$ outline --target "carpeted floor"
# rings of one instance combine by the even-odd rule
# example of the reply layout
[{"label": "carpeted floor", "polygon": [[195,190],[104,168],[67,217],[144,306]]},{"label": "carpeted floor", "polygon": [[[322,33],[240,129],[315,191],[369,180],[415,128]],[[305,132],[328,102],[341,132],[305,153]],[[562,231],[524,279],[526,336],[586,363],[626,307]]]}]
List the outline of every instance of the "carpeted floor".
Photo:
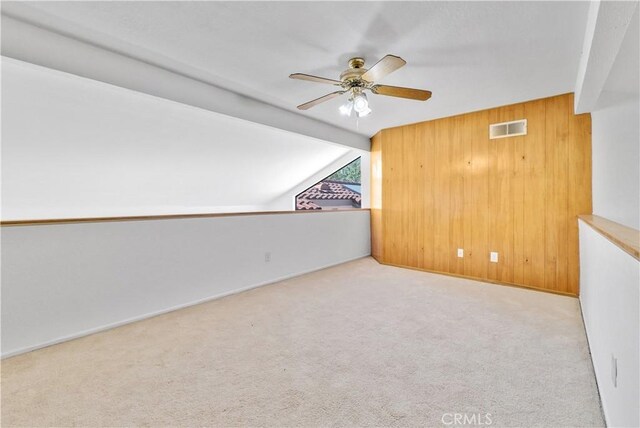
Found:
[{"label": "carpeted floor", "polygon": [[379,265],[372,259],[363,259],[5,360],[2,364],[2,426],[456,426],[454,421],[497,426],[604,426],[577,299]]}]

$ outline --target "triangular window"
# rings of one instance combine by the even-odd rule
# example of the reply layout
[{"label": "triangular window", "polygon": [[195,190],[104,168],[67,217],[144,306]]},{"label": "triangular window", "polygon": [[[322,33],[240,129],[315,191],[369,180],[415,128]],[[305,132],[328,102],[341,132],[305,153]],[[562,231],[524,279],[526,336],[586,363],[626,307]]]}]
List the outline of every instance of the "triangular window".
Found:
[{"label": "triangular window", "polygon": [[335,210],[361,208],[361,159],[359,157],[327,177],[300,193],[296,196],[296,210]]}]

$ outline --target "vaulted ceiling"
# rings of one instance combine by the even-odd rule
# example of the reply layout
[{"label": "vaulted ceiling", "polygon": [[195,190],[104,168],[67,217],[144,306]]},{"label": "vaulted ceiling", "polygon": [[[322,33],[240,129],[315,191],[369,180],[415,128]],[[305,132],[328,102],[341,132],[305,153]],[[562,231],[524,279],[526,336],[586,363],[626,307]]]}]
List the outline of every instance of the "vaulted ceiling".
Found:
[{"label": "vaulted ceiling", "polygon": [[588,2],[33,2],[23,3],[3,2],[3,10],[12,15],[144,60],[293,111],[296,105],[332,91],[332,87],[287,79],[290,73],[301,72],[336,78],[352,56],[363,56],[369,65],[388,53],[402,56],[409,64],[383,80],[385,84],[423,88],[433,91],[433,98],[425,103],[379,96],[369,98],[374,113],[358,122],[338,115],[340,100],[335,99],[302,114],[369,136],[383,128],[569,92],[573,92],[587,18]]}]

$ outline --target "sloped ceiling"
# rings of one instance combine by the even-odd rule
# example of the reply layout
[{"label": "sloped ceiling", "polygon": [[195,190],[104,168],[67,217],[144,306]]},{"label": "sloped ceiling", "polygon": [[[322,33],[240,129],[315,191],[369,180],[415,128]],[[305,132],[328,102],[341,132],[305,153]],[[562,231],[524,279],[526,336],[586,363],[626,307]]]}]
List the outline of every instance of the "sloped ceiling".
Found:
[{"label": "sloped ceiling", "polygon": [[441,117],[573,91],[586,23],[589,2],[32,2],[24,3],[2,2],[6,12],[81,39],[90,41],[293,111],[296,105],[330,92],[333,88],[287,79],[291,72],[302,72],[336,78],[351,56],[364,56],[369,65],[387,53],[401,55],[409,64],[384,80],[387,84],[425,88],[433,91],[433,98],[425,103],[378,96],[371,97],[373,114],[359,121],[339,116],[337,108],[342,101],[336,99],[302,114],[369,136],[383,128]]},{"label": "sloped ceiling", "polygon": [[640,8],[637,8],[628,28],[623,41],[612,68],[607,78],[603,91],[597,104],[598,108],[603,108],[614,103],[632,100],[637,100],[640,93],[640,76],[637,71],[640,70]]},{"label": "sloped ceiling", "polygon": [[242,211],[266,210],[268,204],[325,167],[343,158],[345,164],[360,153],[346,147],[265,126],[15,60],[2,59],[2,214],[4,220],[25,219]]}]

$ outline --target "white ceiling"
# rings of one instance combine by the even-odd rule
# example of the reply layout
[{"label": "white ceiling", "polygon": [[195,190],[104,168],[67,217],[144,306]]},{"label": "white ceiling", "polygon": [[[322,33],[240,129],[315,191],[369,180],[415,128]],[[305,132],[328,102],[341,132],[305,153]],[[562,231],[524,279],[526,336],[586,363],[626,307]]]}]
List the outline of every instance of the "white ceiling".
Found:
[{"label": "white ceiling", "polygon": [[2,212],[4,220],[18,219],[260,210],[301,182],[345,156],[357,157],[359,151],[297,134],[272,128],[95,81],[10,59],[2,59]]},{"label": "white ceiling", "polygon": [[[332,87],[287,79],[291,72],[301,72],[336,78],[351,56],[364,56],[369,65],[387,53],[403,56],[408,65],[383,80],[386,84],[424,88],[433,91],[433,98],[425,103],[379,96],[371,96],[372,115],[360,120],[358,132],[368,136],[383,128],[543,97],[573,91],[587,18],[588,2],[35,2],[21,3],[3,2],[3,9],[14,15],[151,62],[290,110],[299,104],[332,91]],[[340,100],[334,99],[303,114],[355,131],[356,121],[338,115]]]},{"label": "white ceiling", "polygon": [[[610,103],[625,99],[636,99],[640,93],[640,75],[637,74],[640,67],[640,8],[637,8],[628,28],[623,41],[612,68],[609,74],[600,99],[605,103]],[[599,102],[599,107],[603,107],[602,102]]]}]

